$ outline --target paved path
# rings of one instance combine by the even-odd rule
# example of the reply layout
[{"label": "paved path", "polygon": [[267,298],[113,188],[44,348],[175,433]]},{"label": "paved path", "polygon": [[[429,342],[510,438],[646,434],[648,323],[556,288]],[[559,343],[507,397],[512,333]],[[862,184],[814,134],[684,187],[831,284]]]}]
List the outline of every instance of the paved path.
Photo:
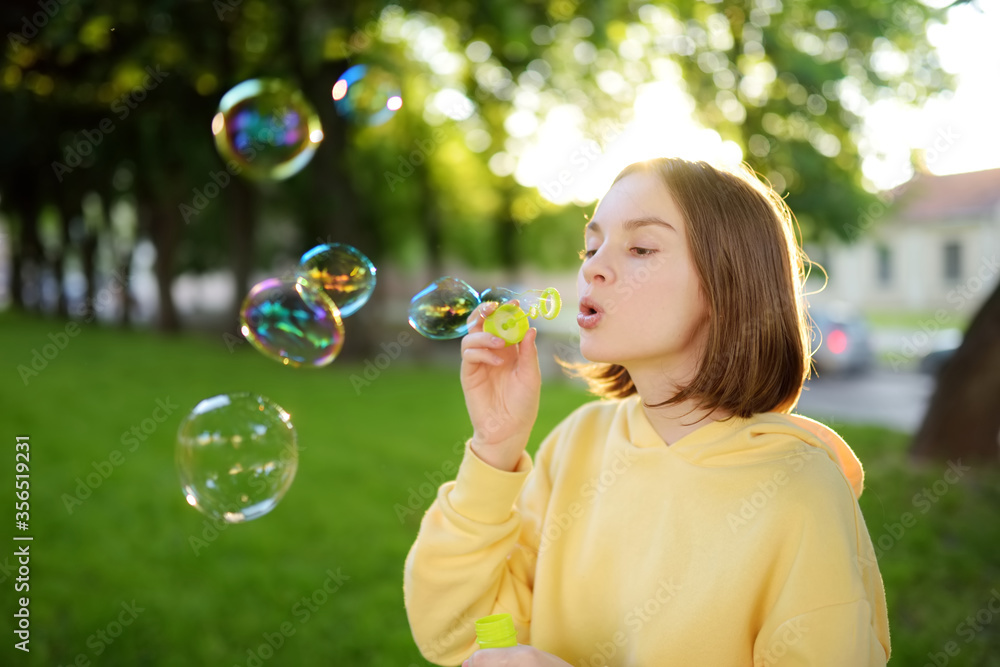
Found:
[{"label": "paved path", "polygon": [[803,392],[796,411],[814,418],[856,423],[869,423],[881,425],[908,433],[915,433],[921,422],[934,386],[934,378],[923,374],[895,372],[879,369],[866,374],[855,376],[824,376],[810,380]]}]

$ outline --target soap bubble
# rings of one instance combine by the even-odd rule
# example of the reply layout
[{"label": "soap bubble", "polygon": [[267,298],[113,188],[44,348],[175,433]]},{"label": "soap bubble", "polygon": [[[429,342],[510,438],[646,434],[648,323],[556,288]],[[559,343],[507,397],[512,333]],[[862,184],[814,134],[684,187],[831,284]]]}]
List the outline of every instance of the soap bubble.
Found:
[{"label": "soap bubble", "polygon": [[253,520],[271,511],[285,495],[295,476],[298,460],[295,430],[286,411],[265,397],[243,393],[215,396],[201,401],[182,422],[178,432],[176,460],[183,493],[188,503],[208,516],[233,523]]},{"label": "soap bubble", "polygon": [[333,361],[343,345],[344,329],[339,309],[323,290],[303,277],[292,279],[269,278],[255,285],[244,299],[240,312],[241,332],[263,354],[284,364],[295,367],[306,366],[323,366]]},{"label": "soap bubble", "polygon": [[491,287],[484,290],[480,295],[481,302],[495,302],[501,304],[516,298],[516,294],[510,289],[502,287]]},{"label": "soap bubble", "polygon": [[368,300],[376,284],[376,268],[366,256],[352,246],[336,243],[319,245],[305,253],[300,260],[299,275],[308,279],[321,287],[339,309],[341,317],[347,317],[362,307]]},{"label": "soap bubble", "polygon": [[332,97],[338,113],[356,123],[372,126],[378,126],[388,121],[402,106],[399,84],[394,76],[378,67],[366,65],[355,65],[346,70],[334,85],[332,91]]},{"label": "soap bubble", "polygon": [[536,318],[540,316],[550,320],[555,318],[561,309],[561,296],[555,288],[548,288],[544,290],[528,290],[517,296],[520,307],[525,310],[530,318]]},{"label": "soap bubble", "polygon": [[435,281],[415,295],[411,300],[409,311],[409,323],[419,333],[428,338],[442,340],[462,337],[468,332],[469,326],[466,320],[480,302],[479,294],[469,285],[458,278],[444,277]]},{"label": "soap bubble", "polygon": [[300,91],[283,81],[276,79],[252,79],[240,83],[223,95],[217,112],[211,123],[217,149],[224,160],[236,162],[241,174],[257,180],[281,180],[298,173],[311,159],[323,137],[320,121],[315,111]]}]

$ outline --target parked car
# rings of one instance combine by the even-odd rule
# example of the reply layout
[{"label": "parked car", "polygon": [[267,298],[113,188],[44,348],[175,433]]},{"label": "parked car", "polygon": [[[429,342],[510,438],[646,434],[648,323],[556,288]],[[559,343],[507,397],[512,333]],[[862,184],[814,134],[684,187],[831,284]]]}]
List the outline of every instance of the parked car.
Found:
[{"label": "parked car", "polygon": [[812,321],[813,337],[813,362],[818,374],[857,373],[866,372],[872,367],[874,358],[870,329],[863,315],[855,308],[846,303],[838,302],[824,305],[810,305],[808,311]]}]

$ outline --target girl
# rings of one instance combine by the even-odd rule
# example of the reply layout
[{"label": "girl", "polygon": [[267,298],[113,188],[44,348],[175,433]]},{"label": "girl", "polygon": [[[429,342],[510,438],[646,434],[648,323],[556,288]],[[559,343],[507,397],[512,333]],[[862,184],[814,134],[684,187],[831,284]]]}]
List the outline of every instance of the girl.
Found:
[{"label": "girl", "polygon": [[[591,365],[576,369],[604,399],[586,404],[567,417],[541,444],[533,462],[525,449],[538,410],[540,383],[534,328],[514,347],[482,331],[482,319],[496,304],[483,304],[462,344],[461,379],[473,431],[455,480],[442,484],[405,562],[404,593],[411,630],[424,657],[438,665],[493,666],[861,666],[886,664],[890,650],[884,592],[871,541],[857,502],[864,481],[861,465],[845,442],[828,427],[792,413],[808,371],[810,345],[802,299],[803,266],[789,211],[780,197],[748,171],[726,172],[702,162],[660,159],[632,165],[621,172],[585,227],[583,260],[578,277],[580,350]],[[474,620],[503,611],[513,615],[520,646],[476,651]]]}]

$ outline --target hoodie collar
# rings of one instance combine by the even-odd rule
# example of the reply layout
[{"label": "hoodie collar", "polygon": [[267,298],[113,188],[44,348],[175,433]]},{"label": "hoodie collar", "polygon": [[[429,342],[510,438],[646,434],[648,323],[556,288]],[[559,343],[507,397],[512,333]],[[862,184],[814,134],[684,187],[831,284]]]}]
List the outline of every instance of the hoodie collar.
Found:
[{"label": "hoodie collar", "polygon": [[862,465],[847,443],[832,429],[812,419],[800,415],[771,412],[757,414],[750,418],[732,417],[726,420],[711,422],[684,436],[668,446],[652,425],[645,413],[638,394],[623,400],[621,407],[627,424],[630,442],[637,449],[672,452],[693,464],[703,466],[729,466],[746,465],[791,455],[798,451],[795,443],[802,443],[823,451],[840,469],[851,486],[856,498],[862,494],[864,478]]}]

